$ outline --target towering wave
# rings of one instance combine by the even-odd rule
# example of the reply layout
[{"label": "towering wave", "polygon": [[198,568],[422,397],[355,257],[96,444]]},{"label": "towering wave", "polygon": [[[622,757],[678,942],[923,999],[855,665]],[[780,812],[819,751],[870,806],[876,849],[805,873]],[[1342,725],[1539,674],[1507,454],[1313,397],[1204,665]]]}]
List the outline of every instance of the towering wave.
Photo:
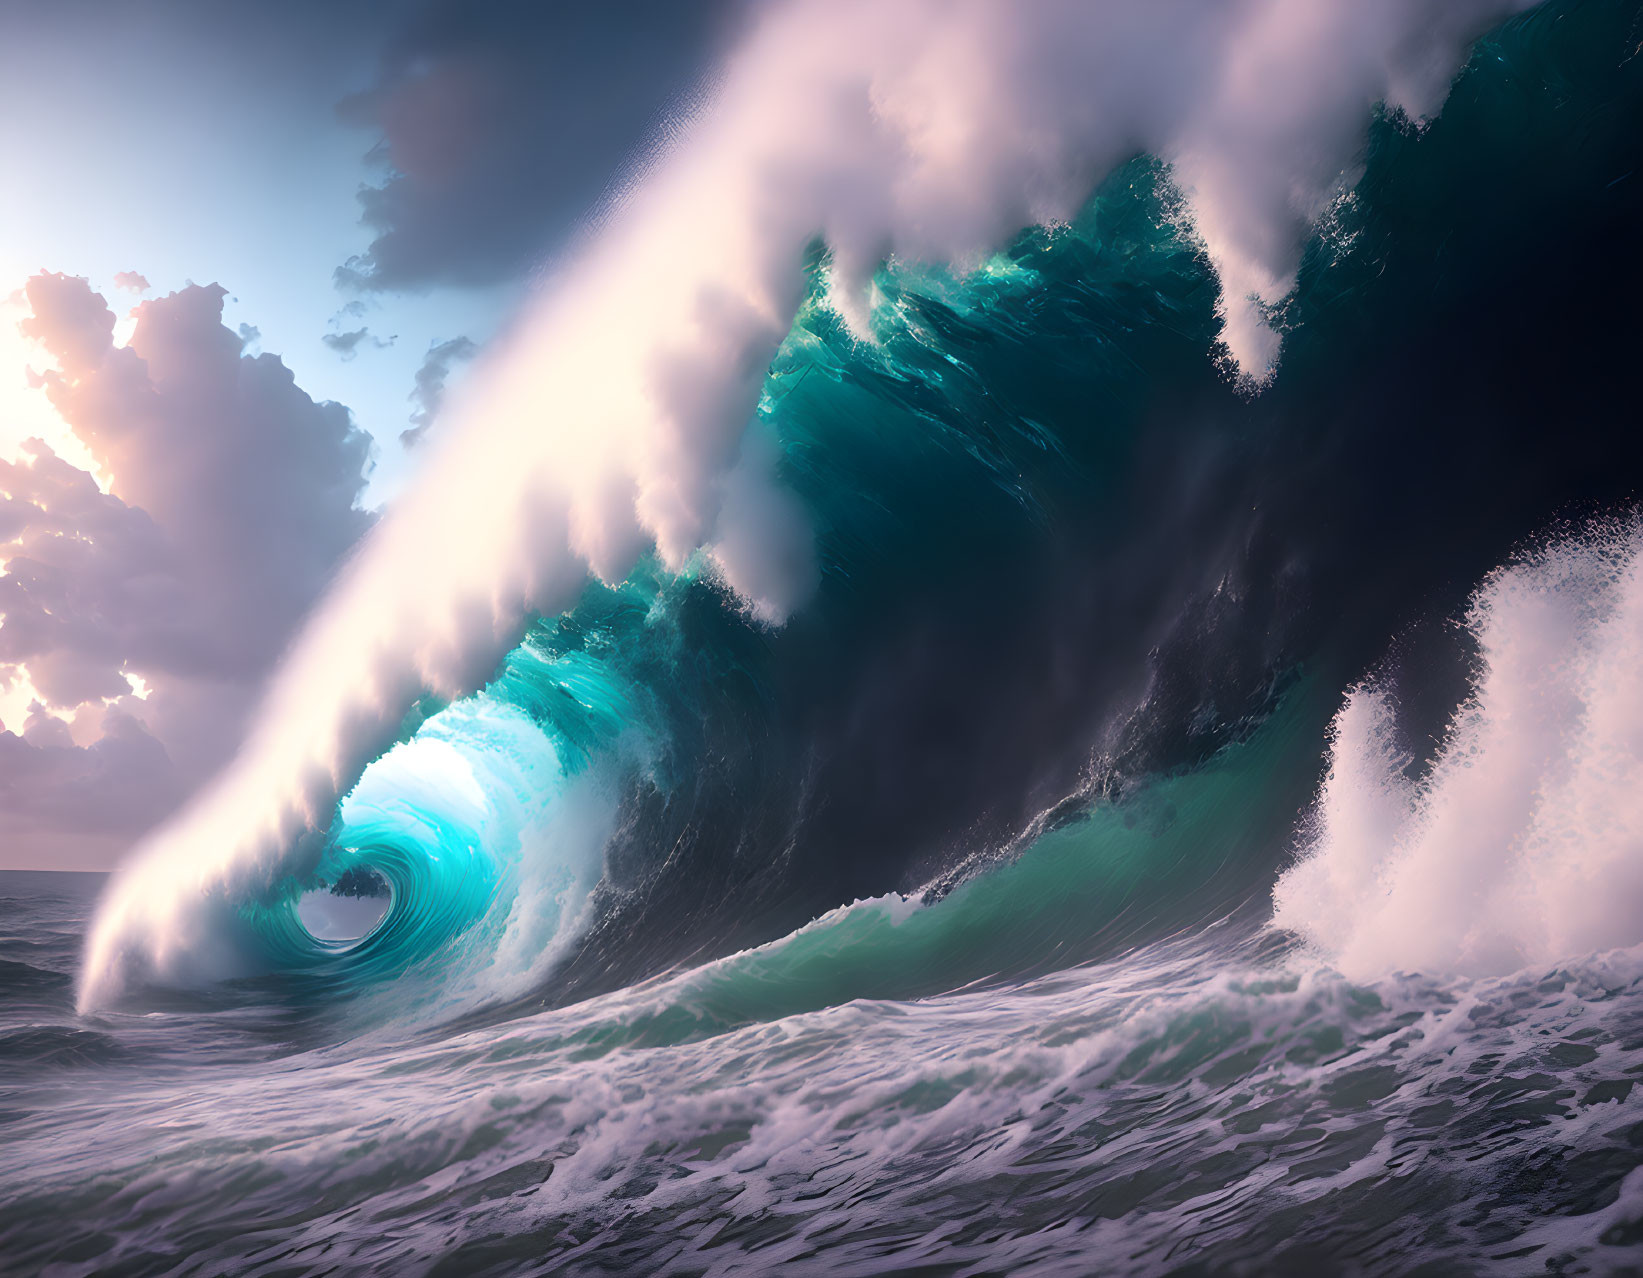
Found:
[{"label": "towering wave", "polygon": [[[1022,226],[1073,220],[1095,183],[1140,152],[1166,161],[1179,212],[1221,284],[1214,333],[1234,373],[1255,387],[1270,379],[1307,230],[1342,191],[1376,102],[1419,118],[1438,108],[1468,40],[1519,0],[1454,3],[1178,0],[1092,15],[1085,5],[788,4],[770,13],[732,61],[713,95],[476,377],[418,483],[348,566],[282,666],[246,744],[215,783],[133,854],[98,913],[81,987],[82,1006],[108,1002],[133,975],[174,981],[266,964],[265,945],[242,935],[247,910],[272,909],[347,854],[349,814],[334,828],[338,802],[370,760],[415,726],[405,715],[427,695],[453,700],[485,682],[534,616],[555,616],[580,598],[589,576],[620,583],[652,550],[664,575],[711,574],[762,624],[786,619],[815,589],[818,569],[805,511],[775,476],[780,458],[754,420],[761,386],[811,284],[856,340],[881,341],[884,306],[873,272],[886,258],[973,270]],[[589,864],[581,851],[565,859],[555,899],[574,913]],[[536,764],[511,759],[501,789],[537,786]],[[624,814],[610,807],[589,829],[618,828]],[[828,256],[807,275],[807,254],[819,238]],[[548,818],[535,811],[516,818],[519,831]]]}]

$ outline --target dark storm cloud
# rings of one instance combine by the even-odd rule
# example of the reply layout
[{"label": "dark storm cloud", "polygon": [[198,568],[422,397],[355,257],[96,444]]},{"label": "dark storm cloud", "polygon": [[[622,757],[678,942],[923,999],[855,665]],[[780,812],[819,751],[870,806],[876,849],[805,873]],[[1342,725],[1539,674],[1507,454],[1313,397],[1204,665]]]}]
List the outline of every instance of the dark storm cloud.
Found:
[{"label": "dark storm cloud", "polygon": [[382,183],[362,189],[363,222],[376,236],[367,251],[338,270],[339,284],[365,289],[408,289],[440,284],[483,285],[508,279],[564,237],[596,204],[626,160],[642,148],[671,105],[688,94],[707,68],[741,6],[738,0],[641,0],[575,8],[496,0],[476,4],[438,0],[390,44],[376,85],[342,104],[343,118],[382,135],[374,154],[388,170]]},{"label": "dark storm cloud", "polygon": [[419,444],[433,423],[444,395],[446,381],[455,365],[471,359],[478,349],[475,343],[465,336],[461,336],[432,346],[415,376],[415,385],[410,398],[415,406],[411,418],[412,426],[400,434],[401,443],[408,447]]},{"label": "dark storm cloud", "polygon": [[78,848],[81,858],[100,859],[105,839],[135,837],[223,758],[236,739],[244,710],[296,623],[371,518],[356,507],[369,445],[343,406],[311,400],[276,356],[245,354],[245,339],[221,324],[224,289],[195,286],[139,305],[129,346],[112,344],[113,312],[82,278],[41,274],[25,290],[34,316],[23,325],[59,365],[39,379],[55,407],[109,477],[110,492],[36,440],[17,463],[0,462],[0,622],[0,684],[25,674],[50,710],[73,717],[73,730],[39,706],[22,731],[0,736],[0,808],[8,827],[8,852],[37,861],[45,849]]},{"label": "dark storm cloud", "polygon": [[393,335],[385,339],[373,336],[365,326],[358,329],[332,334],[325,334],[320,338],[323,344],[346,361],[354,358],[362,348],[381,349],[391,346],[396,339]]}]

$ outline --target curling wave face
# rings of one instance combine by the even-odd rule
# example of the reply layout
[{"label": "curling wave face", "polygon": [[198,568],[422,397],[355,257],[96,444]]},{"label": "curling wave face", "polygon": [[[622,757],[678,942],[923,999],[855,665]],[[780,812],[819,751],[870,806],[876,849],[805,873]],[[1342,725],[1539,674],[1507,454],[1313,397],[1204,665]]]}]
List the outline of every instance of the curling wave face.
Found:
[{"label": "curling wave face", "polygon": [[[340,806],[328,843],[307,879],[287,878],[274,893],[240,903],[233,920],[242,972],[297,972],[328,979],[342,993],[393,981],[393,996],[384,1010],[400,1019],[448,1016],[473,1004],[518,996],[539,985],[585,919],[614,822],[614,797],[588,756],[576,756],[515,705],[488,694],[439,710],[373,764]],[[316,936],[302,919],[302,891],[312,883],[322,889],[352,876],[373,875],[387,888],[387,909],[364,934],[339,941]],[[516,673],[530,658],[522,652],[511,663]]]}]

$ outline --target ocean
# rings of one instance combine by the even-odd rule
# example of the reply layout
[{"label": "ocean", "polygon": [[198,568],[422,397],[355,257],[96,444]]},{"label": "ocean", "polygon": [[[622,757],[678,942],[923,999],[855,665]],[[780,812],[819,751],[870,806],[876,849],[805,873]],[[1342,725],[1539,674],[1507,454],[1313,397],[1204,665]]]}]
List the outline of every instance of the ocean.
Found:
[{"label": "ocean", "polygon": [[[623,580],[584,582],[567,610],[538,617],[471,696],[423,696],[367,763],[319,839],[223,871],[207,890],[48,872],[0,872],[0,1271],[23,1274],[1514,1274],[1643,1272],[1643,739],[1643,544],[1636,372],[1643,327],[1643,20],[1635,3],[1563,0],[1518,16],[1480,41],[1436,120],[1377,113],[1360,173],[1319,224],[1275,326],[1284,354],[1263,389],[1228,374],[1216,277],[1160,161],[1127,160],[1070,220],[1029,230],[967,272],[891,260],[874,276],[870,342],[837,303],[830,251],[812,246],[795,320],[764,372],[748,439],[815,529],[814,593],[779,625],[756,613],[710,561],[646,554]],[[98,941],[99,900],[122,889],[120,926]]]}]

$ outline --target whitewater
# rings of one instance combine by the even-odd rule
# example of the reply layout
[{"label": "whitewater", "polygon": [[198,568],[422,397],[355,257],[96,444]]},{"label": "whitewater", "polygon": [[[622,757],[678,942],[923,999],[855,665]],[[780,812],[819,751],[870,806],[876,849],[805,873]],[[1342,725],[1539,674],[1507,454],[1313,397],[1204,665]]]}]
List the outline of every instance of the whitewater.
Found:
[{"label": "whitewater", "polygon": [[1634,403],[1643,213],[1643,20],[1634,4],[1171,2],[1154,6],[774,5],[452,403],[419,480],[347,566],[278,671],[241,754],[110,877],[0,871],[0,1272],[71,1274],[1623,1273],[1643,1256],[1643,545]]}]

